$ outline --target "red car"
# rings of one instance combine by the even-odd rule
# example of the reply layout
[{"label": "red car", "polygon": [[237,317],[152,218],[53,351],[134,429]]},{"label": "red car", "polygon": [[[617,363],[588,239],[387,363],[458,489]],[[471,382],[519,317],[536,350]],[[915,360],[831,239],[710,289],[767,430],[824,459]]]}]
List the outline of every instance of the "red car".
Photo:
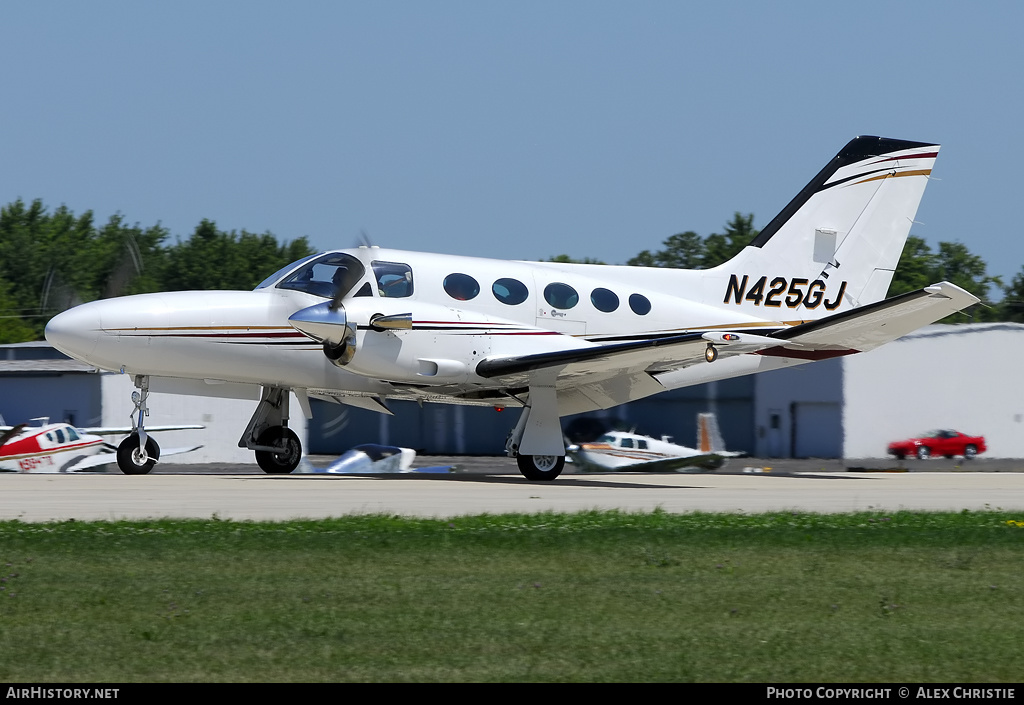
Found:
[{"label": "red car", "polygon": [[980,436],[969,436],[953,430],[939,430],[924,434],[920,437],[907,440],[890,443],[888,447],[888,453],[901,460],[908,456],[914,456],[920,459],[925,459],[935,455],[940,455],[949,458],[959,455],[967,459],[972,459],[979,453],[984,452],[986,448],[984,437]]}]

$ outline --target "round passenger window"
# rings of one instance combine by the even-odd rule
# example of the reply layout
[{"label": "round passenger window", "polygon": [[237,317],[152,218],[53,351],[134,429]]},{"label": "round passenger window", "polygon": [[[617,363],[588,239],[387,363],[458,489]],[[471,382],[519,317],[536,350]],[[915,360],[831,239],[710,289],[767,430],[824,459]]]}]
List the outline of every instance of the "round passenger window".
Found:
[{"label": "round passenger window", "polygon": [[571,309],[578,303],[579,299],[578,293],[569,285],[562,283],[553,283],[544,288],[544,298],[552,307],[562,309]]},{"label": "round passenger window", "polygon": [[467,301],[476,297],[480,291],[480,287],[477,281],[472,277],[468,275],[459,273],[454,273],[449,275],[444,279],[443,284],[444,291],[451,297],[459,301]]},{"label": "round passenger window", "polygon": [[636,315],[645,315],[651,311],[651,303],[645,296],[638,294],[631,294],[628,300],[630,308]]},{"label": "round passenger window", "polygon": [[604,288],[595,288],[591,294],[591,302],[596,309],[602,312],[611,312],[616,310],[619,305],[619,300],[617,295],[613,292]]},{"label": "round passenger window", "polygon": [[507,278],[501,278],[494,282],[492,286],[492,292],[496,299],[505,304],[512,305],[516,305],[525,301],[528,297],[528,289],[523,283],[515,279]]}]

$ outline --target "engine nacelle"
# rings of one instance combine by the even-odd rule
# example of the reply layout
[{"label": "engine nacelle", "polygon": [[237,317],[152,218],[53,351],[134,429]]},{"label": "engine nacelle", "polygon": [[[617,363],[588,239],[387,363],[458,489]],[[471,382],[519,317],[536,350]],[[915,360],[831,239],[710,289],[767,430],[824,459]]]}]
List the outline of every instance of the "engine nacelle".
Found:
[{"label": "engine nacelle", "polygon": [[[349,372],[387,381],[423,384],[449,384],[463,382],[470,378],[477,362],[485,357],[490,349],[491,324],[478,316],[473,324],[462,323],[459,312],[449,308],[425,304],[415,305],[415,315],[407,310],[411,302],[384,300],[366,297],[348,300],[344,306],[334,303],[318,304],[294,313],[289,320],[294,327],[322,343],[325,356],[333,364]],[[380,310],[406,306],[406,311]]]}]

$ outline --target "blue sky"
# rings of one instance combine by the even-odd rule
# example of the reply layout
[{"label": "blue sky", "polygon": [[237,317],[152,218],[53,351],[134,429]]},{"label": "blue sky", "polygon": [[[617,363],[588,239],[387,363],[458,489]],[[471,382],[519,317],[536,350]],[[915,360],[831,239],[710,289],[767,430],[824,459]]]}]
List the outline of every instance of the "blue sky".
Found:
[{"label": "blue sky", "polygon": [[1024,3],[881,2],[837,3],[785,2],[420,1],[414,2],[74,2],[5,0],[0,17],[4,96],[0,103],[0,203],[40,198],[52,209],[64,203],[77,214],[91,208],[102,222],[116,212],[144,226],[160,223],[184,240],[204,217],[226,230],[270,231],[284,240],[305,236],[319,249],[352,246],[362,230],[381,246],[501,258],[542,259],[561,253],[619,263],[681,231],[717,232],[735,211],[754,214],[760,228],[853,136],[867,133],[944,145],[913,230],[935,248],[940,241],[961,241],[1008,282],[1024,265],[1019,209],[1021,142]]}]

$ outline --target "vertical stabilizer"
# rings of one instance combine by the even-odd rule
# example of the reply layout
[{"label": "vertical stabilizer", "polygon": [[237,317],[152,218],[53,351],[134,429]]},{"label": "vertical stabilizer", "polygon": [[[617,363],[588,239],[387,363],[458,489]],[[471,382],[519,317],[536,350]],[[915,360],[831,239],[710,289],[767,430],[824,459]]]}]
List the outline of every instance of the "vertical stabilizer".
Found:
[{"label": "vertical stabilizer", "polygon": [[939,150],[938,144],[858,136],[844,147],[762,231],[746,248],[731,260],[707,272],[709,285],[720,288],[723,303],[760,316],[771,315],[783,319],[815,319],[884,299],[901,254]]},{"label": "vertical stabilizer", "polygon": [[702,454],[721,453],[725,451],[725,445],[719,427],[715,413],[699,413],[697,416],[697,447]]}]

